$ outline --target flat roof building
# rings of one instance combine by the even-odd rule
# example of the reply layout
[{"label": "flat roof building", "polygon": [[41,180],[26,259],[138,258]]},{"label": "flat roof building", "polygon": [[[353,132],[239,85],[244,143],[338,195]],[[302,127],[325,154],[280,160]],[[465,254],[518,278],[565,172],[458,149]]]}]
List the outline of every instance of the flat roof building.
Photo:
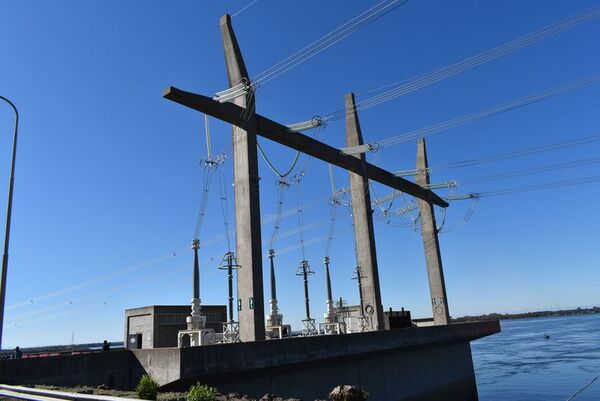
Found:
[{"label": "flat roof building", "polygon": [[[180,330],[187,330],[186,317],[190,316],[190,305],[156,305],[129,309],[125,309],[125,347],[131,349],[145,349],[154,348],[177,347],[178,334]],[[226,305],[201,305],[201,315],[206,316],[206,328],[212,329],[217,333],[222,333],[222,323],[227,321]]]}]

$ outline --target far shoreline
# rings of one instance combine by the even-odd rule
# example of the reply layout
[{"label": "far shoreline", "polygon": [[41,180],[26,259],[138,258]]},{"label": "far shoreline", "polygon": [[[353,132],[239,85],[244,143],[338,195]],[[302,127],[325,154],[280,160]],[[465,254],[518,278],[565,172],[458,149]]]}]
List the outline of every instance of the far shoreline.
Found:
[{"label": "far shoreline", "polygon": [[568,309],[551,311],[539,311],[519,313],[509,314],[494,313],[479,315],[469,315],[457,318],[451,318],[452,323],[457,323],[477,321],[496,320],[507,320],[533,318],[548,317],[570,316],[585,315],[600,314],[600,307],[585,308]]}]

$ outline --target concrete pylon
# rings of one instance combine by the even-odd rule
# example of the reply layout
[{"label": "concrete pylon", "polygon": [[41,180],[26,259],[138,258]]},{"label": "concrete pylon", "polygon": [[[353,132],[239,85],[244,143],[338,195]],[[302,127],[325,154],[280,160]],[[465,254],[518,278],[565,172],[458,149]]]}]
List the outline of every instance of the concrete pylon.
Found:
[{"label": "concrete pylon", "polygon": [[[248,125],[248,131],[233,126],[233,151],[235,198],[236,248],[237,260],[241,267],[238,272],[238,282],[240,337],[241,341],[256,341],[265,339],[261,236],[259,193],[259,183],[257,149],[257,127],[255,115],[255,102],[253,94],[250,92],[233,100],[236,105],[246,108],[248,112],[240,118],[246,118]],[[245,81],[249,83],[249,78],[235,34],[232,27],[230,15],[225,15],[219,20],[224,50],[229,86],[233,87]]]},{"label": "concrete pylon", "polygon": [[[432,203],[423,200],[419,200],[421,232],[424,247],[430,292],[434,321],[434,325],[445,325],[449,324],[449,312],[447,304],[447,298],[437,228],[433,205]],[[421,137],[418,141],[417,158],[417,162],[416,167],[419,172],[416,176],[415,181],[419,186],[427,186],[430,182],[425,140]]]},{"label": "concrete pylon", "polygon": [[[365,315],[371,318],[374,330],[384,330],[383,309],[382,305],[373,224],[371,203],[368,179],[355,173],[349,172],[355,234],[357,250],[358,264],[363,275],[361,284]],[[345,98],[346,110],[346,146],[351,147],[364,144],[355,104],[354,93],[348,93]],[[354,155],[361,160],[362,164],[366,166],[366,158],[364,154]]]}]

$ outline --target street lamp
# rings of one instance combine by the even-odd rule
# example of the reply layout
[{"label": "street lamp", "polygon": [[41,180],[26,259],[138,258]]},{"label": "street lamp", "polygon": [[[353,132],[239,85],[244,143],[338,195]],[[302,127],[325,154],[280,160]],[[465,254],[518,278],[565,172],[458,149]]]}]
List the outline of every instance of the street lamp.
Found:
[{"label": "street lamp", "polygon": [[10,105],[14,111],[16,116],[13,140],[11,163],[11,168],[9,182],[8,200],[7,207],[5,232],[4,247],[0,277],[0,350],[2,347],[2,340],[4,316],[6,285],[8,262],[8,256],[12,208],[14,181],[14,176],[16,156],[18,130],[19,116],[17,108],[10,100],[5,97],[0,95],[0,99],[4,101]]}]

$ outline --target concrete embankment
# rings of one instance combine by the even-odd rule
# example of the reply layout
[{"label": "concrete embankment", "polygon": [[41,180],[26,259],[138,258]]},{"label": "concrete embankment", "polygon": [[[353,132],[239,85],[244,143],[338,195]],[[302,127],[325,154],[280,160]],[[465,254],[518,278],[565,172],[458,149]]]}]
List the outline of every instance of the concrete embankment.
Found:
[{"label": "concrete embankment", "polygon": [[363,387],[370,393],[372,401],[396,401],[439,400],[476,401],[477,394],[469,341],[495,333],[500,330],[498,321],[492,321],[332,336],[321,336],[232,344],[221,344],[201,347],[137,350],[22,360],[0,361],[0,382],[19,384],[28,383],[61,385],[65,386],[105,384],[117,389],[132,389],[144,372],[152,375],[165,390],[184,391],[192,384],[198,381],[217,387],[222,393],[241,392],[258,399],[267,393],[307,400],[324,399],[334,386],[341,384],[353,384]]}]

